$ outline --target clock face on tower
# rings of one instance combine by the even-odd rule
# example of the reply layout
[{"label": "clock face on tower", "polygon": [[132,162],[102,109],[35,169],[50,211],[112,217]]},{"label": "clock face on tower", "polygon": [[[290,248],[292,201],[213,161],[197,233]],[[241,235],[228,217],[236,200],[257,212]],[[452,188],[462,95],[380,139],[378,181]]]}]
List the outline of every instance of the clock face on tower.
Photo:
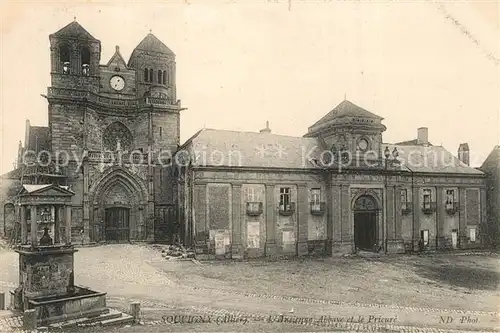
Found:
[{"label": "clock face on tower", "polygon": [[110,83],[111,88],[117,91],[121,91],[125,86],[125,82],[123,78],[120,76],[116,75],[112,77],[111,76]]}]

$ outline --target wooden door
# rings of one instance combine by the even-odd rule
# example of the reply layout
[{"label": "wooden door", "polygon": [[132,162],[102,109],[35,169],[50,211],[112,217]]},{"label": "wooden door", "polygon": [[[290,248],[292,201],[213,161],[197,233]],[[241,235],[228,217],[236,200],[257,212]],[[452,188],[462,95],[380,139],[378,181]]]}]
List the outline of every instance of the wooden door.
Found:
[{"label": "wooden door", "polygon": [[129,241],[130,228],[129,227],[129,208],[115,207],[106,209],[105,216],[105,234],[107,242],[115,242],[120,243]]}]

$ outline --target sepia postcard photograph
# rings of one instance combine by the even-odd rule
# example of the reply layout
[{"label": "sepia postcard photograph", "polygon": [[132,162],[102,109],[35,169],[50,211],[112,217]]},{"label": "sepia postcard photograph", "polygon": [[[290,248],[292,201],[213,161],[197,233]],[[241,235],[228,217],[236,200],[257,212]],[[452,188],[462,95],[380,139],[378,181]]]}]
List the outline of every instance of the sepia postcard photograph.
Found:
[{"label": "sepia postcard photograph", "polygon": [[500,333],[500,0],[279,0],[21,1],[1,0],[0,5],[0,332],[118,333],[185,332],[317,332]]}]

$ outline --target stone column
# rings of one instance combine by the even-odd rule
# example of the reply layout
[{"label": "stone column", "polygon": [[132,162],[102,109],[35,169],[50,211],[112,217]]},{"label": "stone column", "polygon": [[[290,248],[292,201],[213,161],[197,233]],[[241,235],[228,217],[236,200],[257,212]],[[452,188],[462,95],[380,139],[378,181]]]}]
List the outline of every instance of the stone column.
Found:
[{"label": "stone column", "polygon": [[412,192],[413,212],[413,220],[412,222],[413,226],[412,231],[413,247],[414,251],[418,251],[419,250],[418,246],[420,237],[420,216],[421,212],[420,199],[420,188],[418,187],[414,187]]},{"label": "stone column", "polygon": [[71,230],[72,220],[71,222],[72,216],[71,218],[72,211],[72,207],[70,206],[66,206],[65,209],[66,210],[65,215],[65,241],[66,245],[70,245],[71,243]]},{"label": "stone column", "polygon": [[342,207],[341,186],[335,185],[330,185],[331,191],[331,201],[329,204],[331,211],[331,218],[332,240],[332,244],[331,251],[332,255],[341,255],[347,252],[343,249],[342,238]]},{"label": "stone column", "polygon": [[386,210],[387,214],[386,219],[386,244],[394,241],[395,225],[395,190],[393,186],[386,186],[386,194],[385,192],[386,197],[385,204],[387,205]]},{"label": "stone column", "polygon": [[84,238],[84,242],[89,244],[90,240],[91,229],[90,224],[90,207],[88,191],[89,183],[89,166],[88,159],[83,160],[83,216]]},{"label": "stone column", "polygon": [[26,206],[22,205],[21,207],[20,205],[20,217],[21,237],[21,244],[23,245],[27,244],[27,238],[28,240],[27,231],[26,211]]},{"label": "stone column", "polygon": [[354,241],[353,234],[353,226],[352,224],[353,220],[351,217],[352,212],[350,207],[351,201],[350,193],[350,189],[348,185],[342,185],[341,188],[341,239],[342,243],[352,245],[353,239]]},{"label": "stone column", "polygon": [[444,191],[443,187],[439,186],[436,189],[436,249],[442,249],[446,247],[446,241],[445,237],[444,230],[446,211],[444,196]]},{"label": "stone column", "polygon": [[329,181],[327,181],[326,190],[325,200],[326,202],[326,236],[327,234],[326,246],[327,252],[330,253],[333,239],[333,203],[332,205],[333,197],[333,189]]},{"label": "stone column", "polygon": [[402,187],[400,186],[395,186],[395,220],[394,235],[394,239],[402,242],[402,209],[401,195]]},{"label": "stone column", "polygon": [[467,241],[468,237],[467,232],[466,217],[465,213],[466,201],[466,188],[460,186],[459,191],[459,247],[462,248],[466,248],[467,246]]},{"label": "stone column", "polygon": [[480,241],[481,246],[486,246],[489,241],[488,236],[486,233],[488,227],[487,222],[488,224],[487,218],[486,193],[486,189],[482,188],[480,190],[480,218],[479,233],[476,237],[476,242]]},{"label": "stone column", "polygon": [[59,211],[59,207],[60,206],[56,205],[54,207],[54,244],[59,244],[60,242],[60,230]]},{"label": "stone column", "polygon": [[232,184],[232,246],[232,258],[241,258],[243,254],[242,241],[242,231],[241,207],[241,184]]},{"label": "stone column", "polygon": [[402,187],[400,186],[392,185],[388,199],[389,203],[388,210],[389,217],[388,218],[388,231],[387,252],[392,253],[405,253],[404,243],[401,232],[402,228],[401,193]]},{"label": "stone column", "polygon": [[297,207],[298,205],[297,238],[297,249],[296,251],[298,256],[308,255],[308,221],[310,212],[309,209],[308,194],[308,190],[306,184],[298,184],[298,200]]},{"label": "stone column", "polygon": [[276,253],[275,227],[276,210],[275,203],[275,197],[274,192],[275,186],[273,185],[265,184],[266,194],[266,239],[265,250],[266,256],[268,256]]},{"label": "stone column", "polygon": [[38,235],[37,216],[37,207],[36,205],[32,205],[30,206],[31,212],[31,245],[34,246],[38,245]]}]

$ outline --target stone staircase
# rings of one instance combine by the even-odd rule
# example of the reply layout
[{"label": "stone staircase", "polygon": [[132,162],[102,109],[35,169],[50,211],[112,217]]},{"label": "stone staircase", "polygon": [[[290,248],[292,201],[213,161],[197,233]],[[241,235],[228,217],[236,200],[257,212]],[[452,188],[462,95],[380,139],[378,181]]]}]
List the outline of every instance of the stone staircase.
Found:
[{"label": "stone staircase", "polygon": [[114,309],[108,309],[108,310],[95,317],[87,317],[50,324],[48,328],[55,329],[65,329],[74,327],[95,326],[107,326],[118,325],[131,324],[134,322],[134,318],[130,315],[121,312]]}]

